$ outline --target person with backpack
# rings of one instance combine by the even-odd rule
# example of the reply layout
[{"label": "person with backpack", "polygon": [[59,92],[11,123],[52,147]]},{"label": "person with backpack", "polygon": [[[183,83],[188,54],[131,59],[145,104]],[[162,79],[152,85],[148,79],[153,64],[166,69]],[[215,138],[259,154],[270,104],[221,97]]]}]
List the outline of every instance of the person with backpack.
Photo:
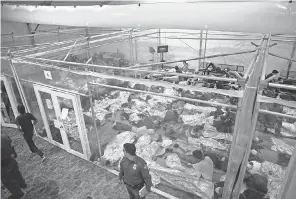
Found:
[{"label": "person with backpack", "polygon": [[[45,158],[44,155],[44,153],[40,150],[38,149],[33,140],[33,132],[34,130],[33,124],[36,125],[35,124],[39,121],[30,113],[26,113],[25,108],[23,105],[19,105],[17,108],[20,114],[16,119],[16,123],[19,131],[23,133],[24,138],[26,141],[32,153],[37,153],[42,159],[43,162]],[[33,121],[33,123],[32,125],[32,121]]]}]

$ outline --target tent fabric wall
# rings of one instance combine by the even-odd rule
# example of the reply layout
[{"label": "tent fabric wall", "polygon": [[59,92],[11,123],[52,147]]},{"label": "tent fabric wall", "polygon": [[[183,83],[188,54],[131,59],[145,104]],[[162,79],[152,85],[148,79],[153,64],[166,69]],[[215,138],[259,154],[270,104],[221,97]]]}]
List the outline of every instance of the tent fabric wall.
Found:
[{"label": "tent fabric wall", "polygon": [[44,6],[28,6],[2,5],[2,20],[26,23],[57,25],[79,26],[98,27],[122,27],[163,28],[186,29],[203,29],[206,27],[210,30],[230,31],[241,32],[254,32],[280,34],[295,34],[296,28],[296,3],[266,2],[225,2],[221,3],[205,2],[197,3],[160,3],[136,5],[104,6],[71,7],[69,6],[58,7]]}]

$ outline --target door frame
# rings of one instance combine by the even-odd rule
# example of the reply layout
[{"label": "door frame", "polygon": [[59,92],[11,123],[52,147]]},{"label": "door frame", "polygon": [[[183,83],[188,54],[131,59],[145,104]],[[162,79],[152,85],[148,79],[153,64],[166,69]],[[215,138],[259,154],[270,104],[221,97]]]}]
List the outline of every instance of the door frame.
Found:
[{"label": "door frame", "polygon": [[[70,153],[87,160],[89,160],[91,152],[87,135],[87,130],[86,130],[84,118],[82,113],[82,109],[80,101],[80,96],[69,92],[65,92],[64,90],[60,90],[57,88],[53,89],[49,87],[43,86],[37,84],[33,84],[33,86],[42,118],[44,124],[48,139],[47,140],[51,143],[65,150]],[[49,122],[48,122],[43,103],[41,98],[40,91],[51,94],[53,104],[57,118],[60,116],[60,111],[56,109],[60,107],[56,97],[60,97],[72,100],[74,110],[79,132],[79,136],[81,143],[83,153],[78,152],[72,149],[71,149],[67,135],[61,131],[61,135],[63,140],[63,145],[53,140],[49,126]]]},{"label": "door frame", "polygon": [[[12,109],[13,113],[15,117],[16,118],[19,114],[17,110],[17,105],[18,105],[14,91],[12,85],[10,81],[6,76],[2,75],[1,76],[1,81],[3,81],[5,87],[7,92],[8,96]],[[13,128],[17,128],[17,125],[12,123],[6,123],[3,118],[2,113],[0,113],[1,118],[1,122],[2,126],[7,127]]]}]

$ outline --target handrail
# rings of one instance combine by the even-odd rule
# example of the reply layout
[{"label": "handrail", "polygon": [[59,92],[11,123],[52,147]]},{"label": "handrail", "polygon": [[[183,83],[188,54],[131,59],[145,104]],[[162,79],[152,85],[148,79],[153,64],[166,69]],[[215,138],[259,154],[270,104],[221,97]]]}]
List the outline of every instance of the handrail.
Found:
[{"label": "handrail", "polygon": [[269,83],[268,86],[276,88],[279,88],[291,90],[296,90],[296,86],[281,84],[273,83]]},{"label": "handrail", "polygon": [[276,112],[266,110],[262,109],[259,109],[258,112],[264,114],[269,114],[278,116],[283,117],[289,118],[292,119],[296,119],[296,116],[289,115]]}]

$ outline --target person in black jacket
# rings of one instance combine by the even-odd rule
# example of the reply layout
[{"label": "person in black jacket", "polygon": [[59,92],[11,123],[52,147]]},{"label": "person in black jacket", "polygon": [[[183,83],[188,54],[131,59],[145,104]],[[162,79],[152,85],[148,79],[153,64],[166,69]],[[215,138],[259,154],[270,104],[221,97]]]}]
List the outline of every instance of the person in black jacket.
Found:
[{"label": "person in black jacket", "polygon": [[3,184],[8,190],[12,195],[12,198],[17,199],[21,198],[24,194],[21,188],[25,188],[28,186],[27,185],[22,175],[19,170],[18,164],[16,160],[17,155],[14,149],[11,145],[12,141],[9,137],[5,135],[1,135],[1,180]]},{"label": "person in black jacket", "polygon": [[34,126],[38,121],[31,113],[27,113],[25,112],[25,108],[23,105],[19,105],[17,108],[20,114],[16,119],[16,123],[19,131],[22,132],[23,132],[24,139],[25,139],[32,153],[37,153],[44,161],[44,155],[42,151],[38,149],[33,140],[33,134],[34,128],[32,122],[33,120],[34,122]]}]

